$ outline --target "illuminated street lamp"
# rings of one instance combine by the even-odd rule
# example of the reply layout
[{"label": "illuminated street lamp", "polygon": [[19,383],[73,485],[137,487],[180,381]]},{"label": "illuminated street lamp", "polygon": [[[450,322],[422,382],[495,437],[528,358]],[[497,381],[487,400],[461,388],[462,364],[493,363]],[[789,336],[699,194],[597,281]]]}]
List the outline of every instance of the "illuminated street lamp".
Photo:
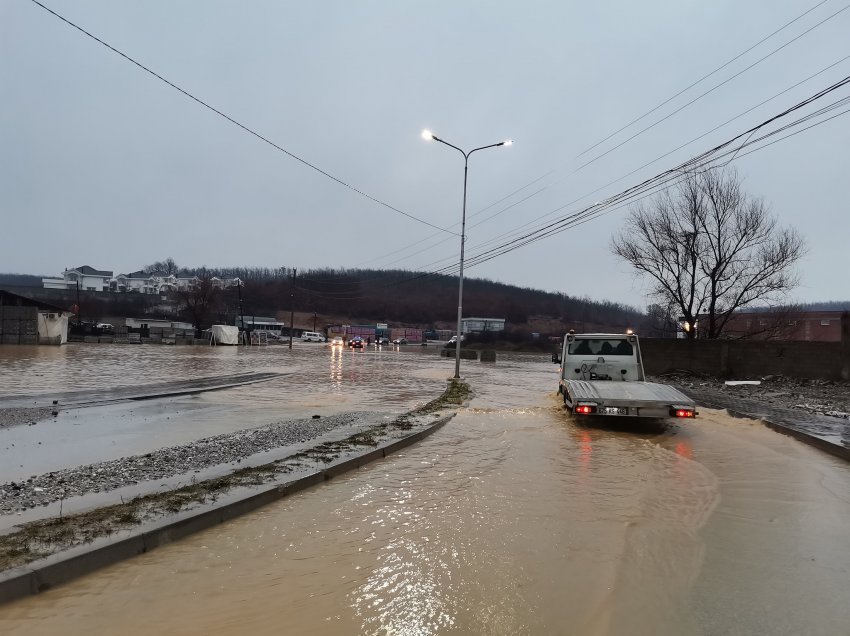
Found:
[{"label": "illuminated street lamp", "polygon": [[467,192],[468,158],[471,154],[480,150],[502,146],[508,146],[512,144],[512,139],[476,148],[466,152],[460,148],[437,137],[430,130],[423,130],[422,135],[423,139],[437,141],[458,151],[464,156],[464,184],[463,191],[462,224],[460,251],[459,282],[458,301],[455,362],[455,369],[454,378],[459,380],[461,339],[463,280],[465,236],[465,227]]}]

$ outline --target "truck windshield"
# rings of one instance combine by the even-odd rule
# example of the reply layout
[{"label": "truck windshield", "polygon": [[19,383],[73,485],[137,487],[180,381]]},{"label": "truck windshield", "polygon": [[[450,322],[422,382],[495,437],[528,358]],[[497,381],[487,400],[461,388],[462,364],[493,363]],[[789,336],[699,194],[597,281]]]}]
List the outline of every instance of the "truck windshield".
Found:
[{"label": "truck windshield", "polygon": [[633,356],[633,345],[626,339],[580,339],[569,344],[569,355],[588,355],[599,356],[612,355]]}]

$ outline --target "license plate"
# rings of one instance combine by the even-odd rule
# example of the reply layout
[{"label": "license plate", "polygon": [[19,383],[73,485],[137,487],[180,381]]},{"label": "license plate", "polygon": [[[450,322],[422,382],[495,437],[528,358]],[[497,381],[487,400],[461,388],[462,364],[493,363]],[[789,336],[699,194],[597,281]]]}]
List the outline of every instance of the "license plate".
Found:
[{"label": "license plate", "polygon": [[601,410],[602,414],[609,415],[628,415],[628,407],[603,407]]}]

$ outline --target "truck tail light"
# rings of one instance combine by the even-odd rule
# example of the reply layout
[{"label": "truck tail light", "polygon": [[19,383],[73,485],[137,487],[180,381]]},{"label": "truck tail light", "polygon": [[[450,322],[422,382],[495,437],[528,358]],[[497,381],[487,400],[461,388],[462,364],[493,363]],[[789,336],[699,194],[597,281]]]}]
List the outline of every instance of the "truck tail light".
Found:
[{"label": "truck tail light", "polygon": [[592,414],[596,412],[596,405],[584,404],[579,404],[575,407],[574,412],[578,414],[586,414],[584,415]]},{"label": "truck tail light", "polygon": [[694,408],[686,407],[674,407],[670,409],[670,416],[678,418],[694,418],[697,413]]}]

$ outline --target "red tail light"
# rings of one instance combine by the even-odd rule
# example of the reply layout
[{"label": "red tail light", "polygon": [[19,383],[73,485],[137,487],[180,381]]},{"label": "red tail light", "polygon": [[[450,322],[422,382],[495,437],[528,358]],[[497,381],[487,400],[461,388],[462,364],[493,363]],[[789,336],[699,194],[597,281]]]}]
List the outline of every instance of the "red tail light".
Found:
[{"label": "red tail light", "polygon": [[689,408],[675,408],[670,411],[671,416],[678,418],[694,418],[696,414],[696,410]]},{"label": "red tail light", "polygon": [[595,413],[597,407],[589,405],[577,405],[574,410],[575,413],[580,414],[590,414]]}]

